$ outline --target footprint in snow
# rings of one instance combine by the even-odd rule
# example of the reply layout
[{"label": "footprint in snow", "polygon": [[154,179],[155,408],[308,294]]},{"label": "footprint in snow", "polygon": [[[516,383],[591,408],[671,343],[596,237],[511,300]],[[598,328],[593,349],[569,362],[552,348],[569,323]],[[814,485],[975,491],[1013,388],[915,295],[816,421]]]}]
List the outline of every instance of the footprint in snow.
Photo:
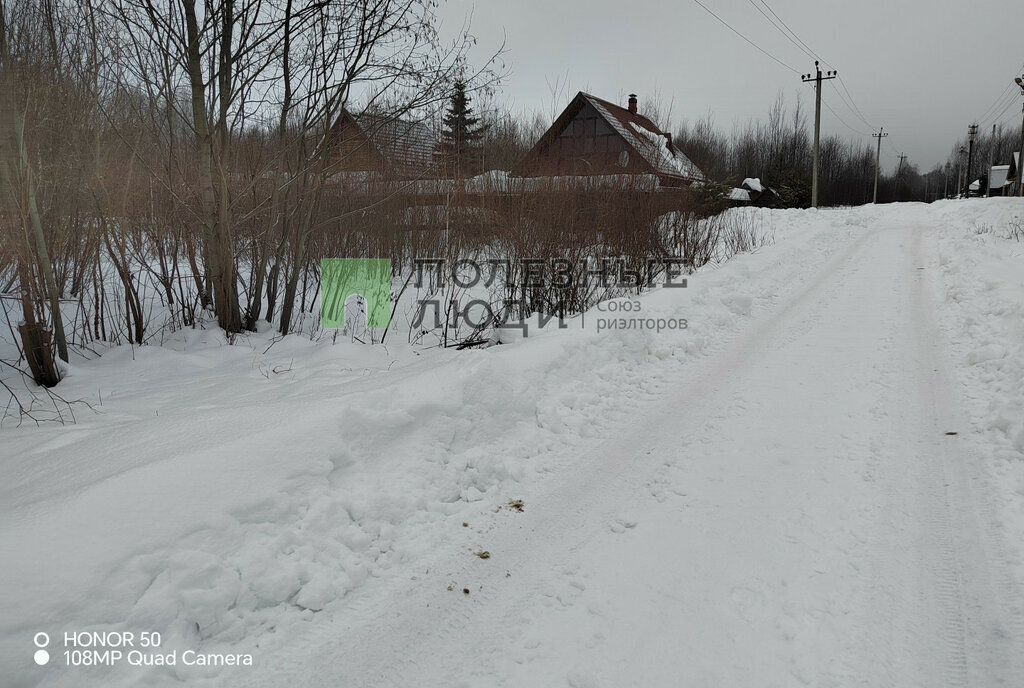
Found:
[{"label": "footprint in snow", "polygon": [[613,522],[610,527],[613,533],[623,533],[628,529],[635,528],[638,522],[634,517],[625,515],[619,515]]},{"label": "footprint in snow", "polygon": [[752,297],[743,295],[722,298],[722,302],[731,313],[740,316],[747,316],[751,314],[752,306]]},{"label": "footprint in snow", "polygon": [[570,673],[566,677],[567,685],[571,688],[600,688],[601,685],[597,677],[593,673],[582,671],[575,671]]}]

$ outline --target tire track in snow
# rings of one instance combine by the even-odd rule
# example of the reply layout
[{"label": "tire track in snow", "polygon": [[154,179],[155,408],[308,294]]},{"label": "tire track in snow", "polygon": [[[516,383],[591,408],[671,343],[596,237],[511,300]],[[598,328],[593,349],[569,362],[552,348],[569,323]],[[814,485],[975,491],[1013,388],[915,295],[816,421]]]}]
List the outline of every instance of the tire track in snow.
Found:
[{"label": "tire track in snow", "polygon": [[[922,379],[925,424],[937,461],[929,462],[933,536],[940,559],[934,563],[937,570],[936,597],[942,606],[944,646],[950,651],[945,657],[950,685],[1010,685],[1024,678],[1021,665],[1021,646],[1014,648],[1012,642],[1024,640],[1019,616],[1012,611],[1018,608],[1020,594],[1011,583],[1010,571],[992,521],[991,497],[995,492],[972,490],[972,483],[986,485],[987,473],[964,431],[969,426],[946,371],[950,369],[937,319],[940,290],[932,281],[938,269],[938,259],[923,247],[924,228],[913,228],[912,247],[913,263],[926,269],[915,273],[912,291],[915,304],[913,324],[921,357],[919,367]],[[945,432],[959,432],[952,437]]]},{"label": "tire track in snow", "polygon": [[[842,685],[858,685],[866,688],[901,687],[906,683],[899,656],[907,651],[904,645],[907,632],[915,638],[922,636],[918,627],[897,630],[895,620],[907,618],[905,592],[899,588],[900,570],[893,570],[892,557],[871,557],[862,567],[850,562],[862,580],[859,594],[862,601],[859,613],[860,628],[855,642],[849,644],[840,663],[846,673]],[[882,552],[891,547],[900,533],[892,516],[899,512],[905,513],[897,486],[899,475],[894,476],[892,436],[900,431],[902,421],[891,418],[890,409],[899,408],[900,400],[898,385],[890,383],[880,387],[870,413],[877,426],[887,428],[886,432],[877,432],[869,444],[869,454],[865,457],[862,479],[878,491],[877,503],[870,506],[871,517],[876,523],[874,535],[869,538],[868,551]],[[898,380],[899,366],[894,365],[897,333],[893,327],[881,347],[885,363],[876,373],[886,380]],[[892,318],[897,324],[904,320],[905,306],[899,296],[899,287],[894,285],[892,291]],[[895,258],[892,251],[879,251],[876,246],[874,255],[866,256],[877,272],[883,272],[882,266]]]},{"label": "tire track in snow", "polygon": [[[922,472],[920,477],[923,484],[930,546],[926,547],[927,563],[931,568],[933,602],[938,608],[933,610],[941,645],[941,659],[945,670],[940,678],[943,684],[952,688],[969,685],[968,658],[966,644],[964,584],[961,578],[963,559],[953,535],[951,508],[950,444],[939,425],[949,420],[947,393],[935,348],[938,344],[937,333],[934,323],[934,305],[926,291],[924,277],[918,269],[925,261],[922,250],[920,229],[914,229],[910,238],[911,248],[909,252],[914,269],[910,291],[912,296],[911,331],[918,358],[917,369],[921,448],[938,460],[921,462]],[[909,274],[911,265],[904,271]]]}]

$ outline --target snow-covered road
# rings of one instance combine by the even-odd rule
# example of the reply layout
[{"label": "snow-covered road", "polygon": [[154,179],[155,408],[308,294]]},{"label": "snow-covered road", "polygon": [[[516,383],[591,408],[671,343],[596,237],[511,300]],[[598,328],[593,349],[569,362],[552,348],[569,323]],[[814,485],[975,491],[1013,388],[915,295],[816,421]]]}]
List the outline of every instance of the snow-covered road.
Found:
[{"label": "snow-covered road", "polygon": [[[676,332],[557,330],[482,351],[403,352],[354,344],[317,347],[300,338],[228,347],[188,338],[179,349],[115,350],[78,368],[62,386],[72,399],[102,392],[102,414],[65,428],[4,430],[0,476],[0,549],[5,563],[0,591],[0,684],[15,686],[196,686],[200,688],[582,687],[1024,686],[1024,245],[1002,234],[1024,211],[1009,198],[990,202],[872,207],[817,212],[764,212],[778,243],[694,276],[687,290],[659,289],[640,298],[644,317],[688,318],[690,329]],[[32,634],[71,630],[160,630],[171,647],[253,654],[252,668],[38,667],[31,664]]]},{"label": "snow-covered road", "polygon": [[959,402],[940,328],[939,261],[925,227],[893,223],[855,234],[826,263],[804,267],[813,274],[697,368],[684,371],[607,431],[597,450],[566,457],[520,513],[507,509],[472,524],[409,578],[380,584],[386,589],[353,599],[353,607],[281,651],[238,685],[277,686],[289,681],[308,686],[1012,686],[1024,680],[1024,636],[1019,595],[991,521],[991,486]]}]

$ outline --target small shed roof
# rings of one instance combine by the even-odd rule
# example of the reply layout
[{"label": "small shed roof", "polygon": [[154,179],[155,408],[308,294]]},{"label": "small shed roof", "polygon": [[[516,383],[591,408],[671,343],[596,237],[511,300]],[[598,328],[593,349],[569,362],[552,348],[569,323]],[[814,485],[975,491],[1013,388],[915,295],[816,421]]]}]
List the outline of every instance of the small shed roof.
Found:
[{"label": "small shed roof", "polygon": [[421,121],[407,120],[391,116],[386,116],[364,112],[355,117],[356,122],[389,164],[405,172],[416,174],[426,172],[433,164],[437,140],[431,128]]},{"label": "small shed roof", "polygon": [[342,107],[327,135],[318,147],[326,140],[332,144],[346,141],[364,154],[357,164],[368,164],[367,171],[378,170],[378,164],[384,168],[405,177],[419,177],[428,172],[434,163],[434,156],[437,140],[432,129],[422,121],[404,119],[397,116],[364,112],[355,116]]}]

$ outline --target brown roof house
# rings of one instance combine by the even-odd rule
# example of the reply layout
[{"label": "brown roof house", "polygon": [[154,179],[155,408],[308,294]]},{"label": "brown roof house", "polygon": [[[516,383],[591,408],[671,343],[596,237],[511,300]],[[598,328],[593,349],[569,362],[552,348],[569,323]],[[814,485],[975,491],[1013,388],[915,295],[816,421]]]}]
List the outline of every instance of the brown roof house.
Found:
[{"label": "brown roof house", "polygon": [[628,107],[624,108],[580,91],[531,150],[512,170],[513,175],[527,177],[614,175],[653,175],[661,186],[686,186],[704,179],[702,172],[673,144],[670,134],[663,131],[649,119],[637,112],[636,94],[629,95]]},{"label": "brown roof house", "polygon": [[333,169],[338,172],[376,172],[398,179],[420,179],[432,176],[435,160],[437,140],[431,128],[422,122],[368,113],[354,115],[343,109],[331,128],[327,138],[332,141],[332,155],[337,159]]}]

